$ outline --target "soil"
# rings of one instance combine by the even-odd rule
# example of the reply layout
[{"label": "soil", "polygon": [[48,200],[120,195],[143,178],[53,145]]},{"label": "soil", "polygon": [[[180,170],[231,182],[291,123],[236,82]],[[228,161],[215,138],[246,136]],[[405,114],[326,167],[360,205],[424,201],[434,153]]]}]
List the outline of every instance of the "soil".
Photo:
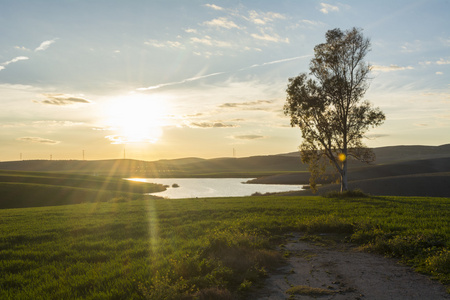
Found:
[{"label": "soil", "polygon": [[[401,264],[396,260],[360,251],[354,246],[344,243],[328,242],[320,246],[310,241],[300,240],[301,235],[296,235],[281,249],[289,254],[286,265],[269,275],[264,285],[251,299],[267,300],[288,299],[331,299],[335,300],[348,299],[370,300],[375,299],[385,300],[389,299],[396,300],[450,299],[450,295],[442,284],[432,280],[427,276],[414,272],[411,268]],[[288,289],[302,290],[301,294],[289,294]],[[313,288],[306,292],[303,290]]]}]

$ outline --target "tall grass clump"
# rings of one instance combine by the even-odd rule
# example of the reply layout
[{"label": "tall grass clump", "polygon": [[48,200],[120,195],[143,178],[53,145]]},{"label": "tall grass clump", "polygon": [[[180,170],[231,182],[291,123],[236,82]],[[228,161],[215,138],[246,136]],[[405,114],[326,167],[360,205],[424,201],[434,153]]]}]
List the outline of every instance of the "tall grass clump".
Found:
[{"label": "tall grass clump", "polygon": [[329,198],[362,198],[369,197],[369,195],[363,192],[363,191],[359,189],[355,189],[353,190],[349,190],[341,192],[337,191],[331,191],[325,194],[324,197]]}]

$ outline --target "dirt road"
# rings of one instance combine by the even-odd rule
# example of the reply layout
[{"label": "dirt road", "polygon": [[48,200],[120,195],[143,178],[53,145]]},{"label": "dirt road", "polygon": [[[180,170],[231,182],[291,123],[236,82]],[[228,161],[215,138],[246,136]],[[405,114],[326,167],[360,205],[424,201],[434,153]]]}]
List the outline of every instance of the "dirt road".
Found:
[{"label": "dirt road", "polygon": [[444,286],[424,275],[416,273],[410,268],[400,264],[395,260],[372,254],[362,252],[347,244],[337,244],[325,246],[317,246],[309,242],[299,240],[299,236],[295,236],[282,250],[289,252],[288,264],[274,274],[269,274],[264,286],[253,299],[264,300],[291,299],[331,299],[335,300],[348,299],[359,299],[364,300],[375,299],[386,300],[390,299],[395,300],[427,300],[450,299],[450,295],[446,291]]}]

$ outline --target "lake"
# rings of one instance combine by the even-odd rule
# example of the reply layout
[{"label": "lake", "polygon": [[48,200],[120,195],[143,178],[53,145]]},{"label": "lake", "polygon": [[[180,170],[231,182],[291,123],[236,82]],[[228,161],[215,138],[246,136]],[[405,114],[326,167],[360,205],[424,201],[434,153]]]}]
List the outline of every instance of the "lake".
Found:
[{"label": "lake", "polygon": [[[264,184],[246,184],[245,182],[253,178],[130,178],[129,180],[162,184],[169,186],[166,191],[151,194],[171,199],[188,198],[223,197],[230,197],[249,196],[256,192],[263,194],[268,193],[293,191],[302,189],[303,185],[286,185]],[[175,184],[180,187],[171,187]]]}]

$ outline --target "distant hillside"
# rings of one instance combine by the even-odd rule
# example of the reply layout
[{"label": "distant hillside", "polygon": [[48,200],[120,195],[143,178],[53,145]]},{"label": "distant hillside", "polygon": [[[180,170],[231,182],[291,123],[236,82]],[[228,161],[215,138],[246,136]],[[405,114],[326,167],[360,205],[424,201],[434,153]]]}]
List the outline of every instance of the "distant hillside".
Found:
[{"label": "distant hillside", "polygon": [[[277,155],[256,156],[241,158],[220,158],[212,159],[188,158],[153,161],[143,161],[128,159],[85,161],[79,160],[35,160],[0,162],[0,170],[40,171],[45,172],[58,172],[77,173],[95,175],[148,177],[220,177],[259,177],[263,175],[271,175],[289,172],[304,172],[308,170],[307,165],[302,164],[298,152]],[[398,146],[377,148],[373,149],[377,157],[374,165],[380,165],[411,161],[440,158],[450,157],[450,144],[439,146]],[[355,169],[367,166],[354,161],[349,163],[349,167]],[[414,172],[414,166],[411,171]]]},{"label": "distant hillside", "polygon": [[112,177],[95,176],[72,174],[67,174],[43,172],[15,171],[0,170],[0,209],[62,205],[89,202],[95,202],[112,201],[121,197],[137,198],[141,198],[143,193],[152,193],[165,190],[164,186],[150,183],[130,181]]},{"label": "distant hillside", "polygon": [[[442,172],[440,173],[420,174],[379,178],[350,181],[349,184],[349,189],[359,189],[366,193],[371,195],[390,196],[409,196],[432,197],[446,197],[450,198],[450,172]],[[323,195],[331,191],[338,191],[340,187],[338,184],[329,184],[319,188],[317,195]],[[313,195],[313,193],[309,190],[286,193],[285,195],[297,196],[302,195]]]},{"label": "distant hillside", "polygon": [[[361,167],[353,168],[349,170],[349,181],[366,180],[380,178],[388,178],[396,176],[401,176],[427,174],[450,172],[450,157],[442,158],[406,161],[381,165],[368,165]],[[301,173],[278,174],[264,177],[249,181],[252,183],[277,184],[308,184],[310,175],[308,172]],[[318,183],[327,184],[331,183],[333,180],[331,174],[327,178],[319,180]],[[450,186],[450,181],[448,185]]]}]

